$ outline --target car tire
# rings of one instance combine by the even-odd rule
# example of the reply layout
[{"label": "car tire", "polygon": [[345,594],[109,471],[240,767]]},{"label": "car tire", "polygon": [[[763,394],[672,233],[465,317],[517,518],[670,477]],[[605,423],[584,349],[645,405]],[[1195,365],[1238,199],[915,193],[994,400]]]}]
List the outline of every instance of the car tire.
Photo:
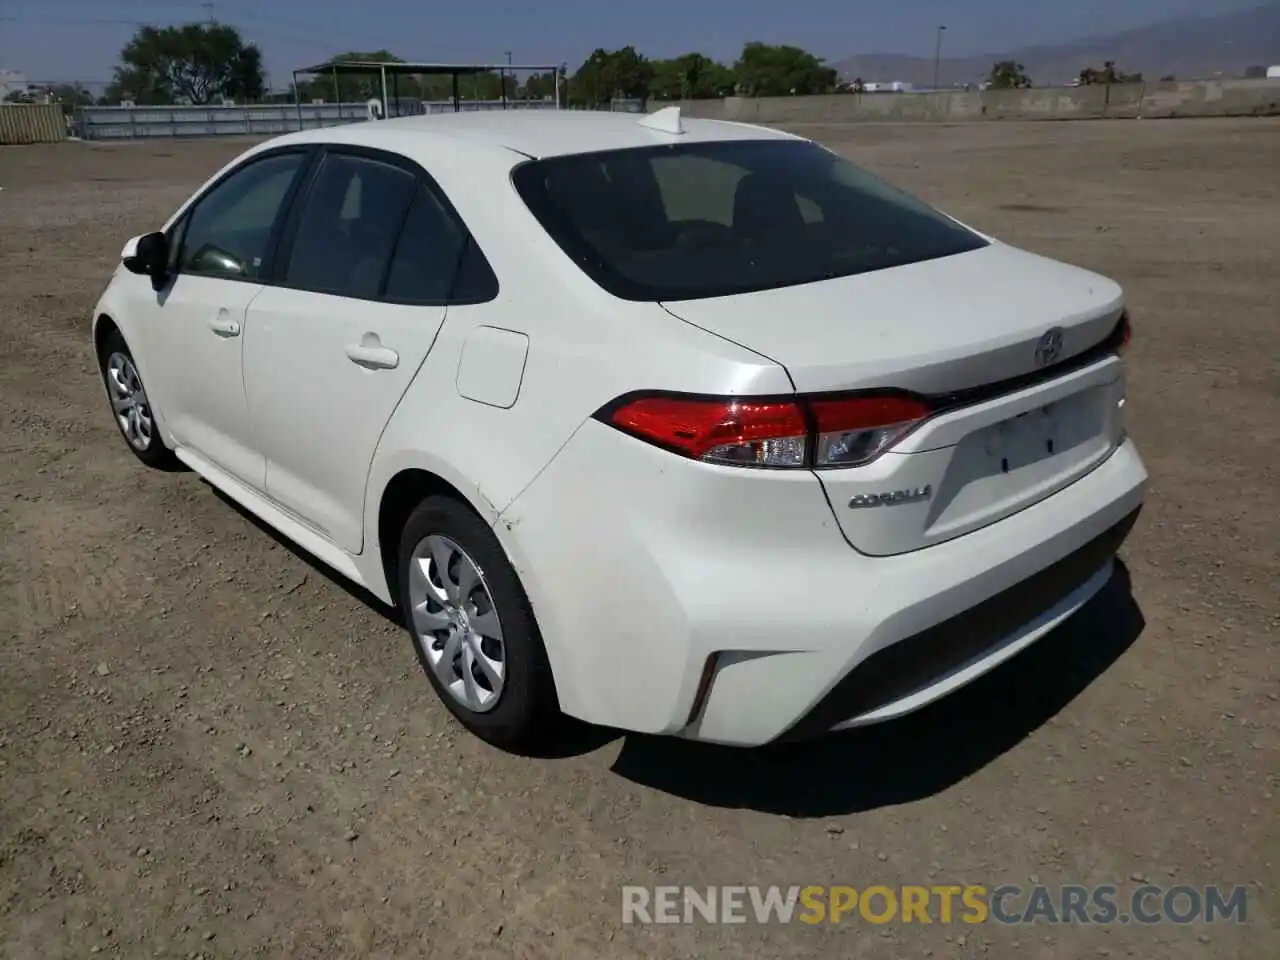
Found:
[{"label": "car tire", "polygon": [[398,552],[398,593],[400,610],[422,668],[442,702],[467,729],[491,745],[513,752],[536,752],[560,730],[560,716],[552,673],[529,601],[495,534],[469,506],[449,496],[430,496],[419,504],[404,525]]},{"label": "car tire", "polygon": [[112,418],[131,452],[146,465],[159,469],[172,469],[177,463],[177,459],[161,438],[149,400],[133,357],[123,337],[118,330],[112,330],[105,339],[99,352],[99,366],[111,408]]}]

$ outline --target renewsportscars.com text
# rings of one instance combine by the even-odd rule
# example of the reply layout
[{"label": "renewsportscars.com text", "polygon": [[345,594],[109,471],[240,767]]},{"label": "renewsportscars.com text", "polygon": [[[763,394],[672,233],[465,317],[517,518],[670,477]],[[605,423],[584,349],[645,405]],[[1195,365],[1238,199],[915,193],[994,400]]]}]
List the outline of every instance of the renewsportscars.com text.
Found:
[{"label": "renewsportscars.com text", "polygon": [[1021,887],[1017,885],[976,885],[834,886],[660,886],[654,887],[630,886],[622,887],[622,919],[625,924],[755,923],[786,923],[953,924],[1129,924],[1245,922],[1248,916],[1246,887],[1141,885],[1123,893],[1116,884]]}]

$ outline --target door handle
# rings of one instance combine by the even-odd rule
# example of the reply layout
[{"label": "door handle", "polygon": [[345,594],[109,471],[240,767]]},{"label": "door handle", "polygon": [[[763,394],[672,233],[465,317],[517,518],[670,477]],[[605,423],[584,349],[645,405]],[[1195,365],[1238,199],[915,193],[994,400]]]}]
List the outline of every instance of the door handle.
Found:
[{"label": "door handle", "polygon": [[360,343],[346,346],[346,354],[350,360],[360,366],[372,369],[390,369],[398,366],[399,358],[395,351],[383,346],[377,334],[367,333],[362,338]]},{"label": "door handle", "polygon": [[239,335],[241,331],[240,323],[230,317],[228,313],[224,310],[219,312],[209,323],[211,329],[218,335],[224,337],[234,337]]}]

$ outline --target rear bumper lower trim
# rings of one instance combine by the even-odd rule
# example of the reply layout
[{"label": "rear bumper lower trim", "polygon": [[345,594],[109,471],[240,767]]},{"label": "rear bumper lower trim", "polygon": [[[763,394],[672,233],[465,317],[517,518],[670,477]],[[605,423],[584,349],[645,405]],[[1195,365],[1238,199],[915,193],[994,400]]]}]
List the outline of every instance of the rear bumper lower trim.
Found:
[{"label": "rear bumper lower trim", "polygon": [[1008,589],[940,623],[882,649],[855,666],[807,714],[774,741],[781,742],[804,739],[826,733],[846,721],[881,708],[936,683],[950,673],[979,658],[1046,609],[1053,607],[1082,585],[1113,557],[1132,529],[1140,511],[1140,507],[1100,535],[1062,559]]}]

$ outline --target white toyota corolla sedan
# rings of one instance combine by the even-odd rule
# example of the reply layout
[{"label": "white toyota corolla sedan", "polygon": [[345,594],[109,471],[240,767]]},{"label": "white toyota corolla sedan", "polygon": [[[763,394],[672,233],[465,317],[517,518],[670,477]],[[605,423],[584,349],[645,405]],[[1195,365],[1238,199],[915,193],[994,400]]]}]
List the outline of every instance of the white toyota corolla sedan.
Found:
[{"label": "white toyota corolla sedan", "polygon": [[814,142],[777,130],[685,118],[669,109],[649,117],[603,113],[493,112],[374,122],[288,135],[253,147],[211,178],[158,231],[130,240],[93,316],[93,337],[112,411],[127,445],[150,466],[175,458],[330,567],[400,609],[427,677],[449,709],[476,735],[507,748],[528,748],[561,713],[620,728],[747,746],[885,720],[916,710],[1008,660],[1073,613],[1103,586],[1143,500],[1147,472],[1124,428],[1127,318],[1121,290],[1107,278],[999,243],[889,186]]}]

